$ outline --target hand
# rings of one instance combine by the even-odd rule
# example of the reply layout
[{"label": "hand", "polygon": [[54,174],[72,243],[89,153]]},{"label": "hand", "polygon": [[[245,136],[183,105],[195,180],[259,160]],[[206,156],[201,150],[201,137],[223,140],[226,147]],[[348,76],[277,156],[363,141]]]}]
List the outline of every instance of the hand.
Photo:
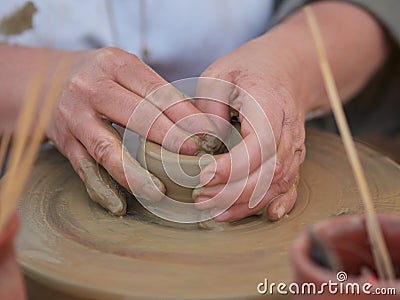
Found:
[{"label": "hand", "polygon": [[[289,212],[294,206],[297,196],[297,187],[299,167],[305,157],[305,141],[304,119],[305,109],[295,97],[291,74],[285,70],[290,70],[287,60],[282,51],[269,50],[267,41],[262,37],[247,44],[214,62],[201,76],[226,80],[240,87],[234,89],[226,90],[226,86],[217,80],[214,84],[200,84],[198,88],[199,99],[195,105],[204,112],[216,115],[226,120],[229,118],[229,106],[211,101],[201,100],[201,95],[207,90],[212,89],[218,98],[235,108],[239,113],[241,124],[242,143],[232,149],[230,153],[224,155],[216,160],[216,165],[209,165],[202,172],[200,177],[202,185],[207,183],[205,187],[196,191],[195,196],[199,209],[207,209],[227,206],[226,202],[234,198],[238,200],[228,210],[214,219],[218,221],[231,221],[240,219],[259,212],[268,205],[267,214],[270,219],[277,220]],[[273,180],[268,190],[268,182],[261,187],[264,191],[257,206],[250,208],[253,198],[260,194],[260,185],[256,189],[258,179],[267,177],[273,175]],[[215,121],[220,133],[227,129],[222,122]],[[234,186],[244,184],[244,190],[238,193]],[[265,114],[268,118],[272,129],[273,135],[269,132],[269,124],[263,119]],[[274,150],[274,141],[276,145],[276,166],[273,162]],[[256,101],[251,100],[240,88],[248,92]],[[231,182],[230,188],[224,188],[229,178]],[[213,201],[206,201],[213,197]],[[248,155],[249,159],[243,159]]]},{"label": "hand", "polygon": [[[165,188],[162,182],[153,175],[151,179],[137,161],[132,158],[123,146],[119,137],[110,125],[109,121],[122,125],[151,140],[162,145],[171,151],[192,154],[198,151],[198,146],[194,138],[189,138],[191,132],[206,132],[213,129],[213,124],[205,117],[197,115],[195,123],[190,119],[181,120],[187,116],[200,113],[200,111],[187,101],[176,103],[185,97],[172,86],[162,89],[163,93],[154,97],[150,96],[152,92],[168,83],[135,56],[116,48],[107,48],[99,50],[76,52],[73,59],[74,63],[58,99],[54,113],[53,120],[47,131],[47,135],[70,161],[73,167],[85,184],[92,199],[103,206],[115,215],[124,215],[126,207],[123,198],[108,176],[109,173],[116,181],[136,195],[149,200],[160,200],[160,192],[165,193]],[[128,123],[133,112],[140,106],[142,113],[134,120]],[[164,135],[173,127],[173,138],[163,141]],[[122,161],[122,151],[128,158],[124,160],[127,179],[125,176]],[[185,130],[172,125],[180,120]]]},{"label": "hand", "polygon": [[[321,75],[317,57],[305,16],[300,9],[264,35],[246,44],[215,62],[204,72],[202,76],[222,79],[230,82],[249,92],[256,100],[269,119],[274,134],[277,149],[275,171],[271,164],[270,151],[260,151],[271,147],[268,143],[271,137],[262,138],[266,134],[261,130],[253,130],[249,123],[258,123],[260,112],[251,107],[254,103],[243,100],[243,92],[218,90],[218,83],[213,89],[218,98],[228,102],[250,121],[242,121],[243,143],[230,152],[236,156],[232,164],[227,154],[217,160],[215,165],[207,166],[201,173],[201,182],[207,184],[204,189],[197,190],[195,194],[199,208],[208,208],[212,205],[226,207],[226,201],[238,195],[232,193],[234,185],[217,196],[214,201],[205,201],[222,190],[230,175],[239,183],[241,174],[247,175],[246,168],[249,167],[251,173],[243,191],[236,202],[224,213],[214,219],[220,221],[230,221],[239,219],[258,212],[272,201],[267,210],[268,216],[275,221],[293,208],[297,195],[296,188],[299,167],[305,157],[305,147],[304,116],[306,112],[317,111],[329,111],[330,107]],[[311,4],[323,35],[328,57],[339,92],[343,101],[347,101],[361,89],[385,61],[389,47],[384,31],[375,18],[358,6],[342,2],[319,2]],[[274,177],[266,195],[256,207],[250,209],[256,177],[265,176],[274,171]],[[226,105],[199,100],[197,105],[201,110],[227,119],[229,115]],[[224,132],[225,128],[220,122],[216,122],[219,132]],[[242,159],[246,154],[247,149],[250,157],[248,161]],[[205,87],[199,86],[200,99]],[[261,143],[257,143],[257,136],[261,137]],[[216,173],[211,172],[216,168]]]}]

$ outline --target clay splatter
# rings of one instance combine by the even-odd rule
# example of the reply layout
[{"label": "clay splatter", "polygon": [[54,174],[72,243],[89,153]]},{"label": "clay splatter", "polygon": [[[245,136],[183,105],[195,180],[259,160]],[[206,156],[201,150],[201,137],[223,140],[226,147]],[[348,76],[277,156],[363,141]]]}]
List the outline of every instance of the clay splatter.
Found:
[{"label": "clay splatter", "polygon": [[34,4],[30,0],[21,8],[9,16],[0,21],[0,33],[6,36],[17,35],[21,34],[25,31],[33,28],[33,24],[32,21],[34,14],[38,11]]}]

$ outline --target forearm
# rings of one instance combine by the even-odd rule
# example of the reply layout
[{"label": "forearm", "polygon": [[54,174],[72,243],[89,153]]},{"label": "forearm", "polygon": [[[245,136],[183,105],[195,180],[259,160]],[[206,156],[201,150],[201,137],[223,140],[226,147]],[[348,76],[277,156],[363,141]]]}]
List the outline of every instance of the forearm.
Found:
[{"label": "forearm", "polygon": [[[349,99],[356,94],[383,63],[388,51],[388,47],[385,34],[377,21],[361,8],[344,2],[322,1],[311,5],[320,27],[327,53],[341,97],[345,101]],[[285,70],[288,81],[284,83],[293,94],[295,99],[301,103],[306,112],[318,109],[328,110],[329,106],[319,67],[317,56],[304,12],[299,10],[282,23],[261,37],[267,50],[267,55],[278,57],[278,61],[283,62],[282,66]]]},{"label": "forearm", "polygon": [[[43,75],[43,79],[40,94],[40,101],[46,93],[46,88],[50,83],[53,73],[58,61],[66,52],[49,49],[44,49],[5,45],[0,45],[0,133],[6,129],[11,130],[15,128],[17,118],[35,76]],[[44,72],[40,75],[39,72]]]}]

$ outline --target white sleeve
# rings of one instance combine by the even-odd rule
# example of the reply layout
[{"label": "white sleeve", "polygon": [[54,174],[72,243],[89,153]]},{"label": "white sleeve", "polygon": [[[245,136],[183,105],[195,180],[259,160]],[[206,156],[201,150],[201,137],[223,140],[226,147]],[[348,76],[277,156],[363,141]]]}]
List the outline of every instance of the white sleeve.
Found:
[{"label": "white sleeve", "polygon": [[[109,46],[116,46],[139,56],[165,78],[170,81],[182,78],[197,76],[213,61],[266,31],[269,17],[271,13],[273,0],[124,0],[31,0],[37,9],[32,20],[33,28],[18,35],[0,36],[0,41],[23,45],[45,47],[67,50],[76,50]],[[18,9],[24,6],[29,0],[1,0],[0,20],[12,15],[17,15]],[[143,49],[147,50],[147,56],[142,58]]]},{"label": "white sleeve", "polygon": [[[73,50],[101,47],[112,44],[111,34],[105,1],[93,0],[86,0],[82,1],[72,0],[59,0],[55,1],[37,0],[31,0],[37,10],[34,14],[32,20],[33,28],[17,35],[0,35],[0,40],[12,44],[19,44],[29,46],[49,47],[58,49]],[[0,17],[0,21],[14,16],[16,22],[23,22],[22,18],[28,17],[18,12],[30,1],[24,0],[1,0]]]}]

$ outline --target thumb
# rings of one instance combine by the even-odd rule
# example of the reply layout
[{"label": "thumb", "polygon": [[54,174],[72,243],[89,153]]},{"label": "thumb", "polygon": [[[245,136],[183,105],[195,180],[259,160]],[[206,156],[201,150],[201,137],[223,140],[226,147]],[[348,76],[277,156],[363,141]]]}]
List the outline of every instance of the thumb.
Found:
[{"label": "thumb", "polygon": [[267,216],[271,221],[276,221],[280,219],[287,214],[292,210],[297,199],[297,195],[298,195],[297,191],[299,180],[299,175],[297,175],[290,189],[284,194],[278,197],[274,200],[272,202],[268,207],[266,211]]}]

